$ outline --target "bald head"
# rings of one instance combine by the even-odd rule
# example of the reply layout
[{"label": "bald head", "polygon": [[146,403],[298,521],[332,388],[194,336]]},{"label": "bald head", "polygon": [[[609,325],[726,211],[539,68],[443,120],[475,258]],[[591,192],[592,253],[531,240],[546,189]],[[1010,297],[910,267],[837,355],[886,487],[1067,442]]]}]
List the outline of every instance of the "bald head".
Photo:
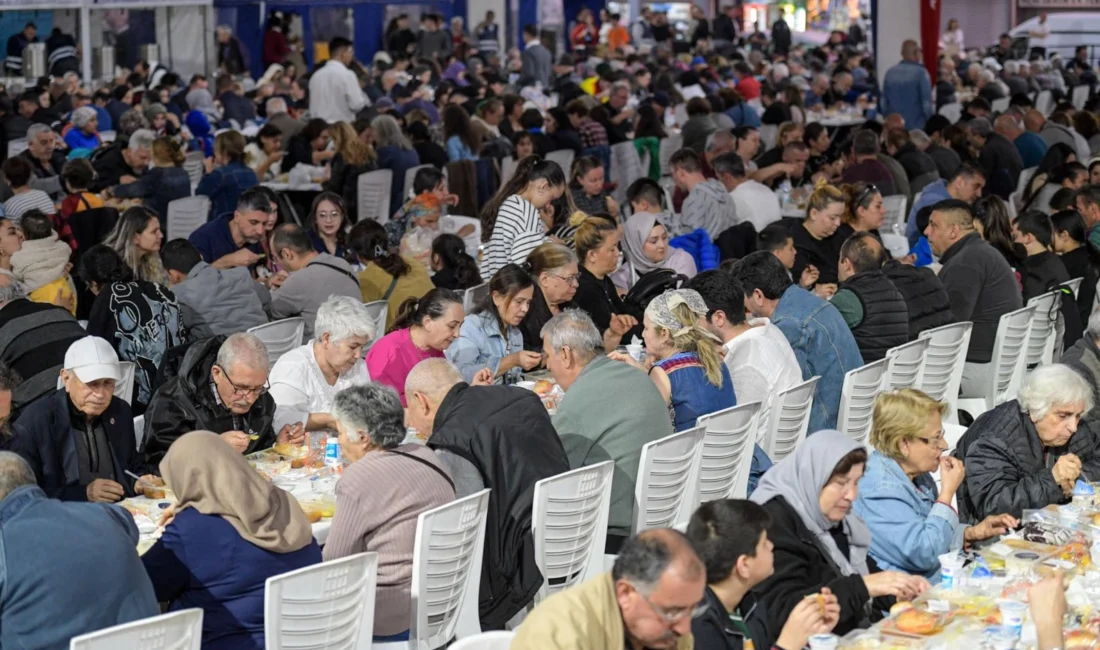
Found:
[{"label": "bald head", "polygon": [[438,405],[452,388],[457,384],[463,381],[462,375],[452,363],[443,358],[432,358],[420,362],[408,373],[405,384],[405,393],[408,400],[415,392],[423,395],[434,404]]},{"label": "bald head", "polygon": [[1045,125],[1046,119],[1041,112],[1035,109],[1031,109],[1024,115],[1024,124],[1027,130],[1033,133],[1037,133],[1042,130],[1043,126]]},{"label": "bald head", "polygon": [[891,129],[904,129],[905,127],[904,117],[898,113],[893,113],[888,115],[884,124],[884,131],[888,131]]},{"label": "bald head", "polygon": [[25,459],[15,453],[7,451],[0,451],[0,500],[6,498],[10,493],[23,486],[36,484],[36,478],[32,469]]},{"label": "bald head", "polygon": [[919,61],[920,57],[921,49],[919,45],[915,40],[910,39],[903,42],[901,50],[901,55],[904,60],[914,62]]},{"label": "bald head", "polygon": [[704,576],[705,572],[703,565],[686,536],[674,529],[652,529],[642,532],[626,541],[621,548],[612,570],[613,579],[617,581],[621,579],[629,581],[639,589],[644,591],[655,589],[666,571],[674,571],[681,579],[694,580]]},{"label": "bald head", "polygon": [[994,127],[995,131],[1000,134],[1011,140],[1015,140],[1023,131],[1015,116],[1006,112],[1000,116],[995,120]]}]

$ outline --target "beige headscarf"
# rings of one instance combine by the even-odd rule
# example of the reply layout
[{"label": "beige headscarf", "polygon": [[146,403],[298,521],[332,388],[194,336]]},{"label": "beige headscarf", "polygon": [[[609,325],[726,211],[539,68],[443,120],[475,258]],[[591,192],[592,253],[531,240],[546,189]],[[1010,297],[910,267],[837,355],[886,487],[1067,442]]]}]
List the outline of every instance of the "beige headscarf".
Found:
[{"label": "beige headscarf", "polygon": [[172,444],[159,466],[162,476],[178,498],[178,510],[193,508],[203,514],[220,516],[232,525],[244,539],[266,550],[278,553],[289,553],[305,547],[312,542],[312,531],[309,521],[299,505],[288,493],[273,486],[247,463],[244,457],[210,431],[196,431],[183,435]]}]

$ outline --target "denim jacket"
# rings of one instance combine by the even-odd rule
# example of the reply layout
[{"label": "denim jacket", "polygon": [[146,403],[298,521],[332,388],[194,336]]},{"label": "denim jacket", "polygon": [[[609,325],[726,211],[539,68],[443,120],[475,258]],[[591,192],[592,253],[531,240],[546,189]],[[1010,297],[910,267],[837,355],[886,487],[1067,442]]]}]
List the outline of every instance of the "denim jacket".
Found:
[{"label": "denim jacket", "polygon": [[830,303],[793,284],[782,295],[771,317],[771,322],[780,329],[792,345],[805,381],[816,375],[821,377],[816,386],[808,433],[835,428],[845,373],[863,365],[863,360],[852,334],[839,312]]},{"label": "denim jacket", "polygon": [[[457,366],[465,381],[471,382],[478,371],[486,367],[490,368],[495,374],[503,358],[508,355],[523,350],[523,339],[521,331],[517,327],[509,326],[507,342],[502,336],[495,318],[487,312],[481,312],[466,318],[461,327],[459,336],[448,348],[445,353],[447,359]],[[505,376],[496,379],[497,383],[512,384],[519,380],[522,368],[514,367]]]},{"label": "denim jacket", "polygon": [[932,99],[930,78],[922,63],[909,61],[902,61],[886,72],[878,112],[883,115],[899,112],[904,118],[906,128],[915,129],[922,129],[927,121],[934,113]]},{"label": "denim jacket", "polygon": [[949,506],[936,502],[938,494],[934,480],[929,473],[910,480],[898,462],[877,451],[872,451],[859,486],[859,495],[854,505],[855,513],[862,518],[870,529],[872,541],[870,554],[882,570],[896,570],[933,579],[940,571],[939,555],[962,548],[965,525],[960,525],[957,512]]}]

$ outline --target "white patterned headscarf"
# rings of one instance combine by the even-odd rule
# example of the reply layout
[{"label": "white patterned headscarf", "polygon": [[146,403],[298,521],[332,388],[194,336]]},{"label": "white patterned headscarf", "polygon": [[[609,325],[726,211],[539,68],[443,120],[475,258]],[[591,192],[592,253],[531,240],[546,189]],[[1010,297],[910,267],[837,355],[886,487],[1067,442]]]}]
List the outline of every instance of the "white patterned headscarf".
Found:
[{"label": "white patterned headscarf", "polygon": [[[699,332],[701,336],[709,338],[721,343],[720,339],[698,324],[698,320],[706,317],[708,313],[706,303],[698,292],[688,289],[674,289],[666,292],[656,297],[650,302],[645,311],[645,316],[655,325],[669,330],[673,339],[686,334],[693,329]],[[686,305],[696,317],[696,323],[684,325],[672,310],[680,305]]]}]

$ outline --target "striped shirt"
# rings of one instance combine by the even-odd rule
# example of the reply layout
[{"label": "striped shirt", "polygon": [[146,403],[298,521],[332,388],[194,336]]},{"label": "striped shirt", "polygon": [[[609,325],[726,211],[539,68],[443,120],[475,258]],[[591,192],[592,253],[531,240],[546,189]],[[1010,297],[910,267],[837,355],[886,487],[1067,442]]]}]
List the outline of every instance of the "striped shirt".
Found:
[{"label": "striped shirt", "polygon": [[577,127],[577,131],[581,138],[583,146],[587,148],[601,146],[609,146],[609,141],[605,127],[601,124],[586,116]]},{"label": "striped shirt", "polygon": [[41,190],[32,189],[25,192],[14,195],[3,204],[5,216],[19,227],[23,215],[30,210],[39,210],[49,216],[56,212],[55,206],[48,194]]},{"label": "striped shirt", "polygon": [[482,278],[488,279],[498,270],[509,263],[524,264],[529,253],[546,241],[546,232],[538,211],[532,204],[518,195],[512,195],[503,202],[499,210],[489,241],[485,244],[480,270]]}]

